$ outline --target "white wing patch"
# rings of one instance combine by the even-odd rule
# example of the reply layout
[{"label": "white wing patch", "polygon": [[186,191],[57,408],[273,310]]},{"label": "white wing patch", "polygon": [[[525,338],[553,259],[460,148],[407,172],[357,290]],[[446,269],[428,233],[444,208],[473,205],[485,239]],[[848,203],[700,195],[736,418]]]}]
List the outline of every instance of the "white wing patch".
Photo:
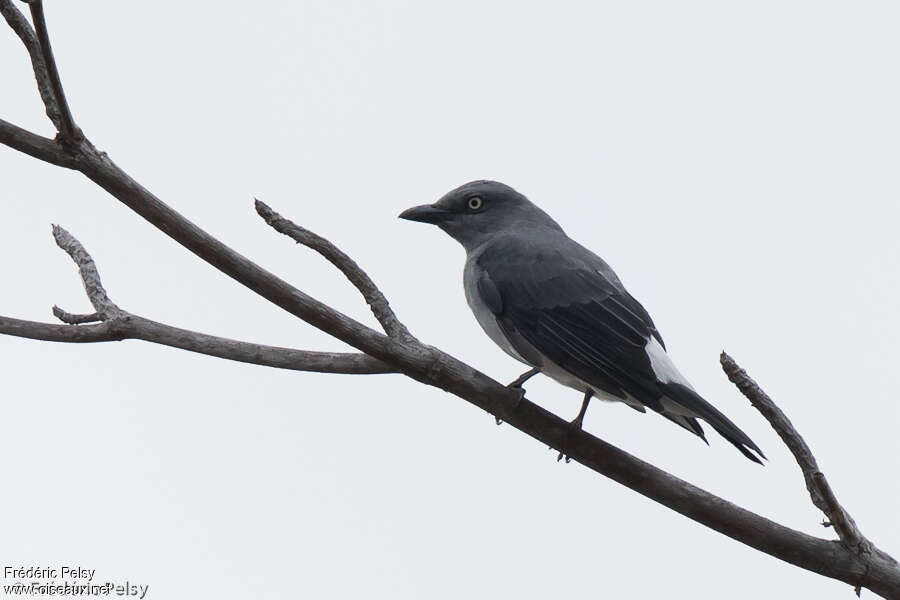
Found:
[{"label": "white wing patch", "polygon": [[679,383],[693,390],[692,386],[678,370],[663,348],[655,338],[651,336],[645,347],[645,351],[650,359],[651,367],[657,379],[663,383]]}]

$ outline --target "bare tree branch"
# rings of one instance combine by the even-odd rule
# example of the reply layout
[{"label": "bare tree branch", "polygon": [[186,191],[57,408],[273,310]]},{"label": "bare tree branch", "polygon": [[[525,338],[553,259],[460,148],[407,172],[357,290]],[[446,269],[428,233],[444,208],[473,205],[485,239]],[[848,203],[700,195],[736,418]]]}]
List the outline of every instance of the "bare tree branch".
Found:
[{"label": "bare tree branch", "polygon": [[810,449],[788,418],[775,404],[771,399],[733,358],[723,351],[720,356],[721,365],[728,378],[766,419],[777,433],[792,453],[802,472],[811,500],[828,518],[829,525],[833,525],[841,541],[848,549],[867,553],[871,551],[871,544],[860,532],[851,516],[841,507]]},{"label": "bare tree branch", "polygon": [[[40,48],[53,96],[56,102],[55,107],[59,114],[59,124],[54,121],[65,142],[77,142],[83,137],[82,133],[75,124],[65,96],[53,54],[43,10],[42,0],[29,0],[30,9]],[[50,115],[48,106],[48,116]]]},{"label": "bare tree branch", "polygon": [[414,367],[421,380],[426,379],[432,361],[430,352],[411,347],[370,328],[303,292],[252,262],[191,222],[153,195],[85,140],[79,147],[77,169],[171,238],[211,265],[281,308],[327,333],[367,354],[400,367],[396,361],[400,356],[406,365]]},{"label": "bare tree branch", "polygon": [[39,92],[47,114],[57,131],[62,131],[64,126],[64,119],[62,110],[53,89],[53,80],[44,57],[39,39],[31,25],[19,9],[14,6],[11,0],[0,0],[0,12],[4,17],[9,25],[22,41],[30,57]]},{"label": "bare tree branch", "polygon": [[65,325],[41,323],[0,316],[0,334],[48,341],[78,343],[117,341],[128,339],[137,339],[231,360],[290,370],[348,374],[375,374],[397,372],[392,367],[366,354],[350,353],[315,352],[243,342],[170,326],[126,312],[109,299],[93,259],[80,242],[62,227],[53,226],[53,234],[58,246],[68,253],[78,267],[87,295],[97,312],[89,314],[71,314],[54,305],[53,312]]},{"label": "bare tree branch", "polygon": [[238,341],[174,327],[127,313],[110,321],[87,325],[49,324],[0,316],[0,334],[45,341],[72,343],[88,343],[118,341],[130,339],[142,340],[219,358],[281,369],[310,372],[365,375],[395,373],[395,369],[376,359],[359,353],[340,353],[307,351]]},{"label": "bare tree branch", "polygon": [[395,315],[384,295],[367,274],[347,255],[328,240],[306,229],[283,217],[260,200],[255,199],[255,207],[258,214],[275,230],[316,251],[340,270],[362,295],[376,318],[389,336],[404,341],[411,341],[415,339]]},{"label": "bare tree branch", "polygon": [[68,168],[75,168],[74,158],[64,150],[62,146],[54,140],[42,137],[6,121],[0,118],[0,143],[45,162],[55,165]]},{"label": "bare tree branch", "polygon": [[89,314],[75,314],[69,313],[54,305],[51,310],[55,316],[64,323],[72,325],[78,325],[103,321],[103,317],[97,312]]},{"label": "bare tree branch", "polygon": [[0,316],[0,334],[37,340],[58,342],[77,343],[116,341],[122,339],[114,327],[115,323],[109,322],[80,326],[43,323]]},{"label": "bare tree branch", "polygon": [[78,266],[80,274],[86,293],[100,320],[108,320],[118,316],[124,312],[114,303],[110,300],[101,282],[99,273],[93,260],[80,242],[59,225],[53,225],[53,235],[58,246],[66,252]]},{"label": "bare tree branch", "polygon": [[283,369],[312,372],[362,375],[396,373],[396,369],[372,357],[358,353],[319,352],[263,345],[224,338],[173,327],[133,315],[127,315],[120,326],[123,333],[130,337],[225,359]]}]

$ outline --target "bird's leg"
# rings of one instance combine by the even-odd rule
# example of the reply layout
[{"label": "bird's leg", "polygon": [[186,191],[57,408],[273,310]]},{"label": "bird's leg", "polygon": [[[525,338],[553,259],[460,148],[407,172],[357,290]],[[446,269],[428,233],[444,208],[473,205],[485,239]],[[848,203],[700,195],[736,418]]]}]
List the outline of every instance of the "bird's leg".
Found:
[{"label": "bird's leg", "polygon": [[588,389],[585,393],[581,407],[579,412],[575,419],[570,424],[580,430],[583,429],[583,421],[590,401],[594,393],[593,389]]},{"label": "bird's leg", "polygon": [[521,388],[528,379],[532,378],[536,374],[540,373],[540,369],[538,367],[534,367],[518,377],[513,381],[506,386],[512,388]]},{"label": "bird's leg", "polygon": [[[540,372],[539,368],[535,367],[521,375],[507,385],[508,388],[519,390],[519,400],[523,399],[526,393],[522,385],[529,379]],[[502,420],[498,417],[495,417],[495,421],[498,426],[502,424]]]},{"label": "bird's leg", "polygon": [[[583,429],[583,421],[589,404],[594,392],[590,387],[585,393],[579,413],[570,423],[569,434],[574,431]],[[564,452],[560,451],[557,460],[558,461],[565,457],[566,463],[570,462],[570,458],[564,454]]]}]

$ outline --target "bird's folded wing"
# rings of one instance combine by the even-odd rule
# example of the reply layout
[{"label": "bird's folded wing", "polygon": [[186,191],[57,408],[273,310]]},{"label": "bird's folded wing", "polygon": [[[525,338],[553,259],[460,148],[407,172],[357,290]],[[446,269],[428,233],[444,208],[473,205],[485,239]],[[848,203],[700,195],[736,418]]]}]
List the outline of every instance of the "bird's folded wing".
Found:
[{"label": "bird's folded wing", "polygon": [[[478,284],[482,298],[489,298],[488,304],[512,345],[527,343],[532,348],[515,348],[524,354],[537,352],[571,374],[599,389],[624,399],[628,393],[654,410],[662,410],[659,399],[662,395],[646,349],[651,336],[662,341],[650,317],[640,304],[626,292],[608,266],[595,256],[580,256],[570,250],[565,254],[553,252],[512,252],[495,255],[483,263],[483,275]],[[504,257],[517,256],[516,264],[491,264]]]}]

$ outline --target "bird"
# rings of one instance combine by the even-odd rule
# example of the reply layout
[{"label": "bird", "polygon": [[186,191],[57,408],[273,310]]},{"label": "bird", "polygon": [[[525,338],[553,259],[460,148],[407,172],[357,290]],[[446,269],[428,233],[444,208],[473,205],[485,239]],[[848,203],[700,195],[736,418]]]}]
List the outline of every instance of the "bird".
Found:
[{"label": "bird", "polygon": [[453,189],[436,202],[407,209],[398,216],[402,219],[435,225],[461,244],[467,253],[462,279],[466,300],[481,328],[505,353],[531,368],[509,385],[518,389],[531,377],[540,373],[583,394],[581,409],[571,425],[580,430],[591,398],[621,402],[643,413],[648,408],[709,443],[698,420],[703,420],[749,459],[762,465],[763,452],[748,436],[693,388],[668,355],[663,339],[646,309],[628,292],[615,272],[602,258],[569,237],[554,219],[514,188],[496,181],[476,180]]}]

